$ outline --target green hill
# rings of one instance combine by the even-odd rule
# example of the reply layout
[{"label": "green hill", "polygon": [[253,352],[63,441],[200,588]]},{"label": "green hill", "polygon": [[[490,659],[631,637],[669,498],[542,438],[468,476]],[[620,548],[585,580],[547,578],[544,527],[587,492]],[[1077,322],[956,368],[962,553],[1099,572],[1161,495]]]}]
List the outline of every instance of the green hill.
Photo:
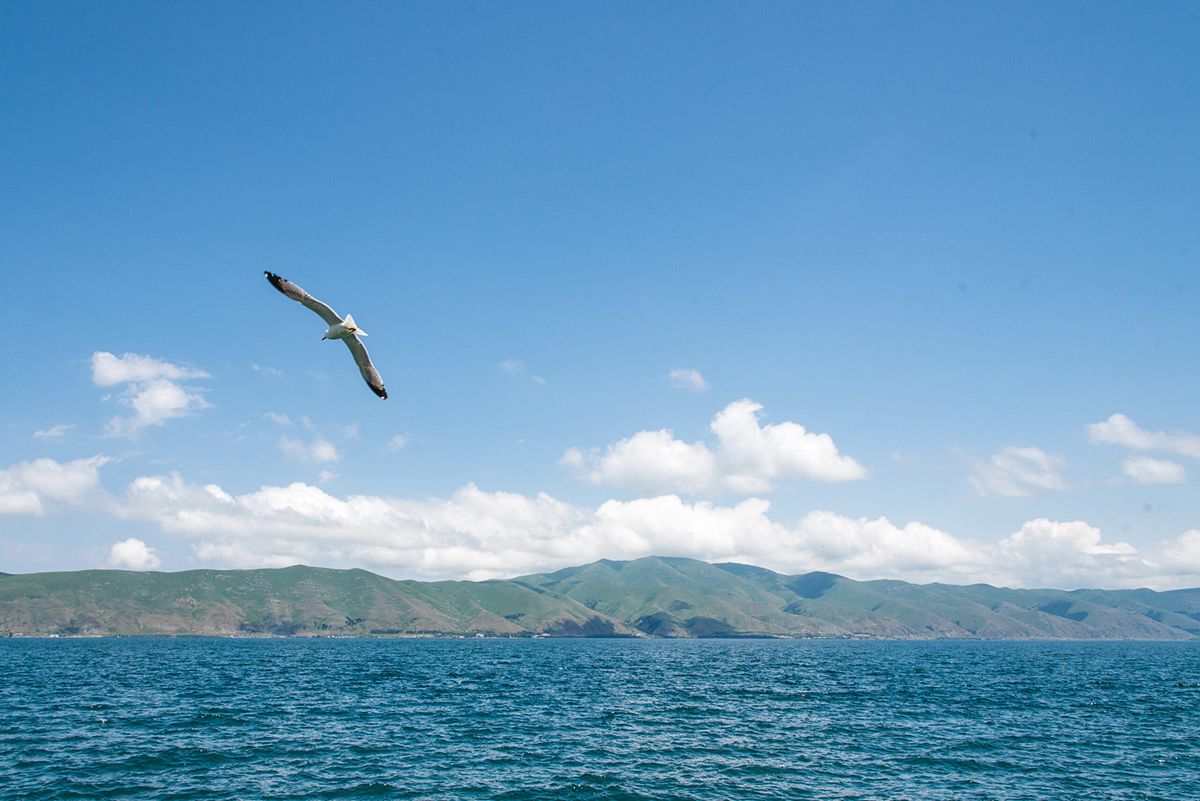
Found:
[{"label": "green hill", "polygon": [[236,571],[203,570],[168,573],[102,570],[9,576],[0,585],[0,632],[35,634],[97,634],[452,635],[463,634],[524,635],[535,633],[609,635],[633,634],[623,625],[566,599],[547,598],[536,591],[510,582],[435,582],[396,581],[362,570],[340,570],[295,566],[290,568]]},{"label": "green hill", "polygon": [[858,581],[822,572],[791,576],[743,564],[711,564],[693,559],[651,557],[629,561],[607,561],[509,580],[421,582],[392,580],[363,570],[339,570],[301,566],[259,570],[200,570],[172,573],[99,570],[3,576],[0,586],[0,634],[49,635],[305,635],[416,636],[495,635],[722,637],[751,636],[806,637],[1047,639],[1191,639],[1200,637],[1200,589],[1159,592],[1148,590],[1018,590],[979,585],[911,584],[899,581]]}]

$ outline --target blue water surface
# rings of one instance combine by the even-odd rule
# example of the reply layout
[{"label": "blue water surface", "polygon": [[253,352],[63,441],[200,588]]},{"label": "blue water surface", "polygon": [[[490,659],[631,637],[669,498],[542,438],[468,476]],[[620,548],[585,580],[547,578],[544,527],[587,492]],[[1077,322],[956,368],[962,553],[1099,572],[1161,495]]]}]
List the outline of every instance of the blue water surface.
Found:
[{"label": "blue water surface", "polygon": [[1179,799],[1200,799],[1200,643],[1063,643],[666,640],[159,639],[0,640],[0,797],[7,799],[358,799]]}]

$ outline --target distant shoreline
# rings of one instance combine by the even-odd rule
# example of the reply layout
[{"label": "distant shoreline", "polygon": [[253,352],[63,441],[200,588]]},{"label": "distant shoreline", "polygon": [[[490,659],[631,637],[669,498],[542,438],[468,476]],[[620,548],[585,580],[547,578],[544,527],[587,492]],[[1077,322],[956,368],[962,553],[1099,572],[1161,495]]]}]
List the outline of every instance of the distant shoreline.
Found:
[{"label": "distant shoreline", "polygon": [[1181,644],[1200,643],[1200,639],[1108,638],[1010,638],[946,637],[934,638],[902,637],[831,636],[823,637],[752,635],[697,637],[667,637],[650,635],[634,636],[628,635],[587,637],[579,636],[483,635],[376,635],[366,634],[344,635],[300,634],[295,635],[178,633],[172,634],[36,634],[10,633],[0,635],[0,640],[134,640],[169,639],[272,641],[361,640],[384,641],[392,640],[457,641],[461,640],[514,641],[544,640],[575,641],[704,642],[729,642],[734,641],[904,643],[1175,643]]},{"label": "distant shoreline", "polygon": [[97,637],[217,637],[235,639],[338,638],[400,639],[545,638],[566,639],[631,638],[929,641],[1159,641],[1200,639],[1200,590],[1022,590],[980,585],[913,584],[897,581],[857,581],[826,572],[786,575],[750,565],[668,557],[650,557],[629,561],[604,560],[559,571],[504,580],[423,582],[390,579],[360,569],[342,570],[301,566],[255,570],[196,570],[173,573],[102,570],[11,575],[0,578],[0,637],[82,638]]}]

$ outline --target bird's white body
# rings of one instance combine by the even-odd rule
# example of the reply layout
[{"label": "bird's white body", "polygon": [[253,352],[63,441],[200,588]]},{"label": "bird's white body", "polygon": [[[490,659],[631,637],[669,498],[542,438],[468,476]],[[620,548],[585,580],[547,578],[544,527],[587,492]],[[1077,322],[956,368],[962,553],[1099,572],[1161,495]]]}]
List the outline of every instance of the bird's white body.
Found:
[{"label": "bird's white body", "polygon": [[353,319],[352,315],[347,315],[345,319],[339,322],[329,325],[327,332],[322,339],[330,340],[339,339],[345,339],[351,336],[367,336],[367,333],[358,328]]}]

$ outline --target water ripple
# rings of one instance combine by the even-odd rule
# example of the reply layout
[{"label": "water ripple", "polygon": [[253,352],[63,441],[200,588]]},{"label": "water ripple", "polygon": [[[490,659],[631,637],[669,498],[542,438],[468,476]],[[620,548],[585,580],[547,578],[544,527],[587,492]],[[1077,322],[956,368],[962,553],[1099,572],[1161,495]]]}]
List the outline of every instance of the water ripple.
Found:
[{"label": "water ripple", "polygon": [[657,801],[669,799],[1055,799],[1191,801],[1200,780],[1200,643],[1059,643],[746,641],[314,640],[0,640],[0,796],[6,799],[418,799],[576,799]]}]

